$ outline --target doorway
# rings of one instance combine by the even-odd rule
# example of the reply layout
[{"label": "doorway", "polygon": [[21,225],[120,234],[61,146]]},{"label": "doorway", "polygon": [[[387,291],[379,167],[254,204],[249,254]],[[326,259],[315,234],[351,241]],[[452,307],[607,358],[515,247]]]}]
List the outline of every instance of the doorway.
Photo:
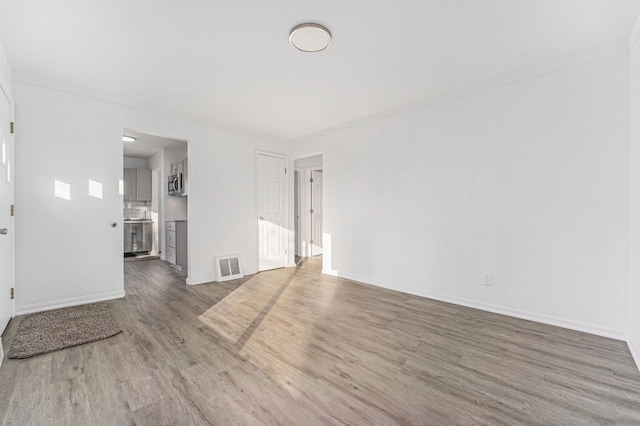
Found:
[{"label": "doorway", "polygon": [[[167,234],[167,222],[186,222],[188,217],[187,205],[188,185],[188,141],[162,137],[124,128],[123,135],[131,137],[127,142],[123,137],[124,173],[123,210],[124,229],[135,227],[148,238],[138,245],[133,242],[128,244],[128,239],[134,238],[125,232],[125,257],[127,261],[159,258],[177,266],[177,247],[172,243],[174,234]],[[178,174],[178,167],[181,182],[180,192],[169,194],[167,182],[170,176]],[[188,254],[185,248],[181,254],[180,269],[187,269],[188,261]],[[138,177],[137,181],[130,182],[132,176]],[[181,241],[186,238],[183,234]],[[148,181],[148,188],[144,183]]]},{"label": "doorway", "polygon": [[311,233],[310,248],[311,246],[311,256],[318,256],[323,254],[323,209],[322,205],[323,200],[322,181],[323,174],[321,169],[317,170],[311,170],[310,185],[310,197],[311,207],[310,211]]},{"label": "doorway", "polygon": [[323,252],[323,214],[324,210],[323,203],[323,165],[322,154],[296,159],[294,163],[296,173],[295,180],[298,189],[294,191],[294,208],[296,216],[296,226],[294,230],[295,234],[296,249],[295,256],[302,257],[322,256]]}]

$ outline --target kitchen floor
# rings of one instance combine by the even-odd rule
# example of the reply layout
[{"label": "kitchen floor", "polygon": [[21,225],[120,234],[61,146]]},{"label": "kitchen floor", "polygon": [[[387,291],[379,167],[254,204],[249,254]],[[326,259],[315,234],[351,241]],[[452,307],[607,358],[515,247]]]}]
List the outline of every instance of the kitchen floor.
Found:
[{"label": "kitchen floor", "polygon": [[143,254],[125,254],[124,257],[124,261],[127,262],[135,261],[158,260],[160,259],[160,256],[155,255]]}]

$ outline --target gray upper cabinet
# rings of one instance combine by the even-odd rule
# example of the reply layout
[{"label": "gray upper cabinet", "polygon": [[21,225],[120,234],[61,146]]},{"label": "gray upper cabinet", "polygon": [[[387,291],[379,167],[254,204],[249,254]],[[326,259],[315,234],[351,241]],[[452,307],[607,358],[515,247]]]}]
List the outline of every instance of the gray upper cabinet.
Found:
[{"label": "gray upper cabinet", "polygon": [[152,171],[149,169],[136,169],[137,173],[137,201],[152,201]]},{"label": "gray upper cabinet", "polygon": [[124,170],[124,201],[151,201],[152,197],[151,178],[151,169],[142,169],[128,168]]},{"label": "gray upper cabinet", "polygon": [[137,176],[136,169],[132,168],[124,169],[124,201],[136,201],[137,191],[136,187],[137,185]]}]

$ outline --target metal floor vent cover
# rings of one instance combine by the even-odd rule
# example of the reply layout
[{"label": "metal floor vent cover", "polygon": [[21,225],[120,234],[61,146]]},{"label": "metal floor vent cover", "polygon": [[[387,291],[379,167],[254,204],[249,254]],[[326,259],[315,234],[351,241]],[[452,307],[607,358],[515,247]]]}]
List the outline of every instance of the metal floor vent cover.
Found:
[{"label": "metal floor vent cover", "polygon": [[220,256],[216,257],[216,261],[217,279],[218,282],[236,279],[243,277],[243,273],[241,264],[240,259],[240,255],[236,254],[230,255]]}]

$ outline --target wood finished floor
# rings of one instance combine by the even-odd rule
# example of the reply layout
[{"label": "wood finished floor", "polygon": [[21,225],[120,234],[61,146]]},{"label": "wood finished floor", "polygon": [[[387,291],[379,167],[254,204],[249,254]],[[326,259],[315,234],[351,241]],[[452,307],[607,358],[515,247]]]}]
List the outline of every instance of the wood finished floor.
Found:
[{"label": "wood finished floor", "polygon": [[[266,272],[242,280],[189,287],[184,284],[184,275],[158,260],[125,263],[127,298],[111,302],[125,331],[112,338],[24,360],[5,360],[0,370],[0,418],[3,424],[151,425],[170,424],[287,424],[294,425],[335,424],[507,425],[522,424],[640,424],[640,377],[625,343],[425,299],[319,274],[319,259],[311,259],[299,267]],[[21,318],[12,320],[3,337],[6,353]]]}]

